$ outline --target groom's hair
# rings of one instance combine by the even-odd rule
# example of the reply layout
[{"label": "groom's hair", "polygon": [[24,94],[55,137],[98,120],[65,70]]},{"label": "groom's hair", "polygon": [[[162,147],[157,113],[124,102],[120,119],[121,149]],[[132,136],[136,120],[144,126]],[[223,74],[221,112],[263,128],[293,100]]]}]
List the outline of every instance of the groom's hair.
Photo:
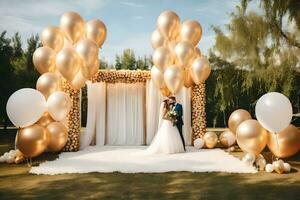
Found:
[{"label": "groom's hair", "polygon": [[176,97],[174,96],[170,96],[169,99],[171,99],[175,101],[176,101]]}]

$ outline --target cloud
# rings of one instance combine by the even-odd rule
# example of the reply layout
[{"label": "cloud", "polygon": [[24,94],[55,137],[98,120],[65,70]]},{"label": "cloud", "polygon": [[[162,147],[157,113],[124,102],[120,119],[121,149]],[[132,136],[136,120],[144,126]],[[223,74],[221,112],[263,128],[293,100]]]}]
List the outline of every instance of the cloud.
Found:
[{"label": "cloud", "polygon": [[132,7],[137,8],[146,7],[142,4],[134,3],[135,2],[123,1],[125,2],[121,2],[121,4]]},{"label": "cloud", "polygon": [[134,16],[133,19],[138,20],[144,19],[144,17],[142,16]]},{"label": "cloud", "polygon": [[202,54],[207,55],[209,49],[214,45],[215,41],[215,35],[213,34],[209,35],[207,35],[203,36],[198,45],[199,49],[201,50]]}]

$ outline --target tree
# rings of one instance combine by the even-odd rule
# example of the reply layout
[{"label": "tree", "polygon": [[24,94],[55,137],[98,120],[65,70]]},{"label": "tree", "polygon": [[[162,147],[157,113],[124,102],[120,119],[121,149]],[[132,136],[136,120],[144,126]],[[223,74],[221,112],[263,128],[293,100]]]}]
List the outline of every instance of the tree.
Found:
[{"label": "tree", "polygon": [[[223,124],[226,124],[229,114],[235,109],[240,107],[249,109],[253,114],[256,101],[263,94],[270,91],[276,91],[281,92],[288,96],[293,104],[294,110],[299,112],[300,80],[297,66],[300,64],[297,55],[299,50],[295,42],[291,42],[295,35],[299,35],[297,28],[290,29],[288,33],[284,33],[290,36],[288,40],[285,36],[278,32],[278,27],[274,28],[273,15],[268,14],[266,11],[262,14],[247,10],[247,1],[242,0],[236,11],[230,15],[230,22],[226,25],[224,30],[219,27],[213,27],[216,41],[213,47],[210,51],[209,59],[215,69],[211,77],[208,81],[208,93],[218,100],[212,99],[208,97],[208,110],[215,109],[214,116],[208,116],[209,120],[215,121],[217,124],[221,122],[219,113],[223,113]],[[261,7],[265,6],[269,2],[274,9],[280,10],[282,16],[289,17],[291,13],[284,3],[275,6],[273,1],[261,1]],[[281,17],[281,28],[285,26]],[[294,21],[300,18],[291,17]],[[210,84],[215,84],[212,89]],[[290,3],[295,1],[286,1]],[[268,7],[268,13],[270,8]]]},{"label": "tree", "polygon": [[133,50],[131,49],[125,49],[123,52],[122,56],[121,57],[122,69],[132,70],[136,70],[137,69],[136,67],[136,63],[135,54]]},{"label": "tree", "polygon": [[100,60],[100,64],[99,69],[108,69],[109,68],[108,64],[104,58],[101,58]]},{"label": "tree", "polygon": [[12,64],[14,69],[14,73],[15,73],[18,86],[17,89],[23,88],[26,87],[35,88],[36,82],[38,78],[40,75],[35,68],[32,59],[33,54],[36,49],[41,46],[38,35],[34,35],[36,36],[31,36],[27,41],[27,47],[25,52],[20,57],[16,58],[12,61]]},{"label": "tree", "polygon": [[116,60],[115,69],[118,70],[122,69],[122,65],[121,60],[119,55],[116,55]]},{"label": "tree", "polygon": [[[280,40],[283,40],[291,46],[295,47],[300,48],[300,40],[299,36],[300,32],[300,1],[298,0],[262,0],[260,6],[264,10],[264,14],[266,21],[270,27],[272,31],[272,35],[275,40],[277,45],[280,45]],[[293,31],[285,30],[287,24],[284,23],[284,19],[288,19],[286,21],[294,26]],[[242,8],[246,11],[248,3],[253,0],[242,0]]]},{"label": "tree", "polygon": [[2,76],[0,79],[0,88],[1,92],[0,99],[0,114],[1,118],[4,122],[5,129],[8,123],[8,118],[6,112],[6,103],[8,99],[8,98],[12,93],[15,87],[15,81],[13,75],[13,69],[11,63],[11,61],[14,55],[14,50],[12,46],[11,45],[11,39],[7,38],[6,35],[6,31],[3,31],[0,36],[0,73]]}]

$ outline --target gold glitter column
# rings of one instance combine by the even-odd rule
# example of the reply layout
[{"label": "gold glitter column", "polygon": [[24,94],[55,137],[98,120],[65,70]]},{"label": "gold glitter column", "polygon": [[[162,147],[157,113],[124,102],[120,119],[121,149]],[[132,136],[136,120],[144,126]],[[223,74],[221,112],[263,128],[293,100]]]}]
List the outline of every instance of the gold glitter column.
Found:
[{"label": "gold glitter column", "polygon": [[73,90],[64,78],[62,81],[62,90],[68,94],[69,94],[71,99],[72,105],[71,110],[68,115],[67,117],[68,135],[68,139],[63,151],[67,151],[69,152],[73,151],[77,151],[79,150],[80,128],[80,101],[80,90]]},{"label": "gold glitter column", "polygon": [[198,138],[202,138],[206,131],[206,116],[205,107],[206,101],[205,84],[197,84],[199,85],[195,85],[192,89],[192,129],[193,141]]}]

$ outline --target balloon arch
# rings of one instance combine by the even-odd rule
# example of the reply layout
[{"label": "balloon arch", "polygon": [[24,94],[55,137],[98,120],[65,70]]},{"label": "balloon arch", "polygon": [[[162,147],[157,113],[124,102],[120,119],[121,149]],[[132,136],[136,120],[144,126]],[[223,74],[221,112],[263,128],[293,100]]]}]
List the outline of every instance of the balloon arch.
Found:
[{"label": "balloon arch", "polygon": [[[62,82],[64,92],[70,95],[71,101],[71,109],[67,117],[67,122],[69,130],[68,133],[68,139],[63,151],[75,151],[79,150],[80,141],[80,90],[73,89],[67,81],[63,79]],[[205,84],[197,84],[192,87],[192,96],[191,100],[192,110],[192,132],[193,140],[201,137],[205,134],[206,128],[206,118],[205,105],[206,101]],[[135,83],[139,82],[146,83],[147,80],[151,79],[151,71],[122,71],[124,70],[119,71],[99,70],[97,74],[92,78],[92,82],[120,83]]]}]

